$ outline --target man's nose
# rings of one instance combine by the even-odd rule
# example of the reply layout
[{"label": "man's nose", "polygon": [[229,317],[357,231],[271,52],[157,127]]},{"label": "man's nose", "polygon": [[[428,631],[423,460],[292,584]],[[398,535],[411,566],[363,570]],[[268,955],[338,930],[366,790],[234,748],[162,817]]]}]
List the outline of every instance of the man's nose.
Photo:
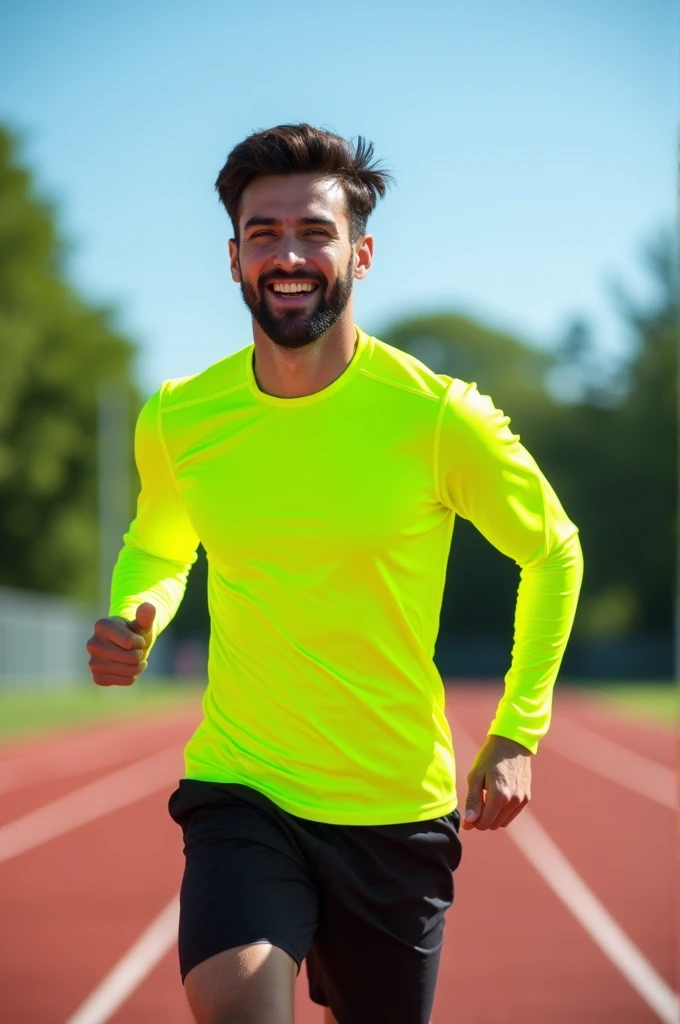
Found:
[{"label": "man's nose", "polygon": [[283,238],[274,257],[274,264],[282,270],[291,271],[305,264],[305,260],[291,238]]}]

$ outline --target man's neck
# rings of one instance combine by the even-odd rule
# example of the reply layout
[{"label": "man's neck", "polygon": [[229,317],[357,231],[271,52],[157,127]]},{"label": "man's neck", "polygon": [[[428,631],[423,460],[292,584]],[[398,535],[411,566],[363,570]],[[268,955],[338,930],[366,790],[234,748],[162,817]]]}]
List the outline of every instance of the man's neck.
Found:
[{"label": "man's neck", "polygon": [[294,398],[314,394],[326,388],[344,372],[352,360],[357,344],[356,330],[351,316],[342,318],[326,335],[316,341],[302,347],[288,349],[273,343],[254,322],[253,329],[255,347],[254,362],[254,372],[259,389],[269,395],[284,398]]}]

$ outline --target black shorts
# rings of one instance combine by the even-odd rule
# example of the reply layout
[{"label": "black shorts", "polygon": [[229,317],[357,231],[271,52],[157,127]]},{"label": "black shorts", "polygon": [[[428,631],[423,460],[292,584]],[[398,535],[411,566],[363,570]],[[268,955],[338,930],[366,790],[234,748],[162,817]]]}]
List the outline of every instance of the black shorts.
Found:
[{"label": "black shorts", "polygon": [[265,940],[285,950],[296,961],[298,973],[305,957],[311,1000],[330,1007],[339,1024],[428,1024],[434,999],[446,914],[454,899],[453,872],[461,862],[460,811],[426,821],[385,825],[338,825],[310,821],[285,812],[260,792],[243,785],[182,779],[169,801],[169,811],[184,833],[185,868],[180,895],[179,954],[182,981],[196,964],[231,947]]}]

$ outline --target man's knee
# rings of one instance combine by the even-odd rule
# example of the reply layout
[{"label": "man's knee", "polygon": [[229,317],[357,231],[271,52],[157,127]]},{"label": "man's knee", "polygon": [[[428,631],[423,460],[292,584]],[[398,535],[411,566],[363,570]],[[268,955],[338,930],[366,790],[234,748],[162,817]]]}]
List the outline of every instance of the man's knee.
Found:
[{"label": "man's knee", "polygon": [[280,1024],[293,1024],[294,991],[297,967],[295,960],[282,949],[269,943],[253,943],[228,949],[200,963],[187,973],[184,984],[188,1002],[197,1024],[265,1024],[271,1020]]}]

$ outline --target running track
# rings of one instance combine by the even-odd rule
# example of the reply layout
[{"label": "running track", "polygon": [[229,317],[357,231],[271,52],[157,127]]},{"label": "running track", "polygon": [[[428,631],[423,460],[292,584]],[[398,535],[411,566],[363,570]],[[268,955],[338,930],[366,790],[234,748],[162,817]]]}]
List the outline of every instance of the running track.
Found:
[{"label": "running track", "polygon": [[[677,895],[676,891],[675,742],[671,729],[633,721],[595,707],[571,691],[557,689],[552,729],[534,761],[533,802],[506,831],[462,833],[465,853],[456,875],[456,899],[449,913],[432,1024],[571,1024],[575,1021],[630,1024],[680,1021],[675,1000]],[[7,1024],[191,1024],[176,966],[174,900],[182,870],[181,838],[165,807],[182,769],[182,747],[199,715],[197,707],[150,721],[101,726],[0,746],[0,1019]],[[460,798],[464,802],[466,771],[491,719],[501,690],[456,685],[447,689],[447,708],[457,757]],[[296,989],[296,1024],[322,1024],[322,1011],[308,1000],[304,965]]]}]

